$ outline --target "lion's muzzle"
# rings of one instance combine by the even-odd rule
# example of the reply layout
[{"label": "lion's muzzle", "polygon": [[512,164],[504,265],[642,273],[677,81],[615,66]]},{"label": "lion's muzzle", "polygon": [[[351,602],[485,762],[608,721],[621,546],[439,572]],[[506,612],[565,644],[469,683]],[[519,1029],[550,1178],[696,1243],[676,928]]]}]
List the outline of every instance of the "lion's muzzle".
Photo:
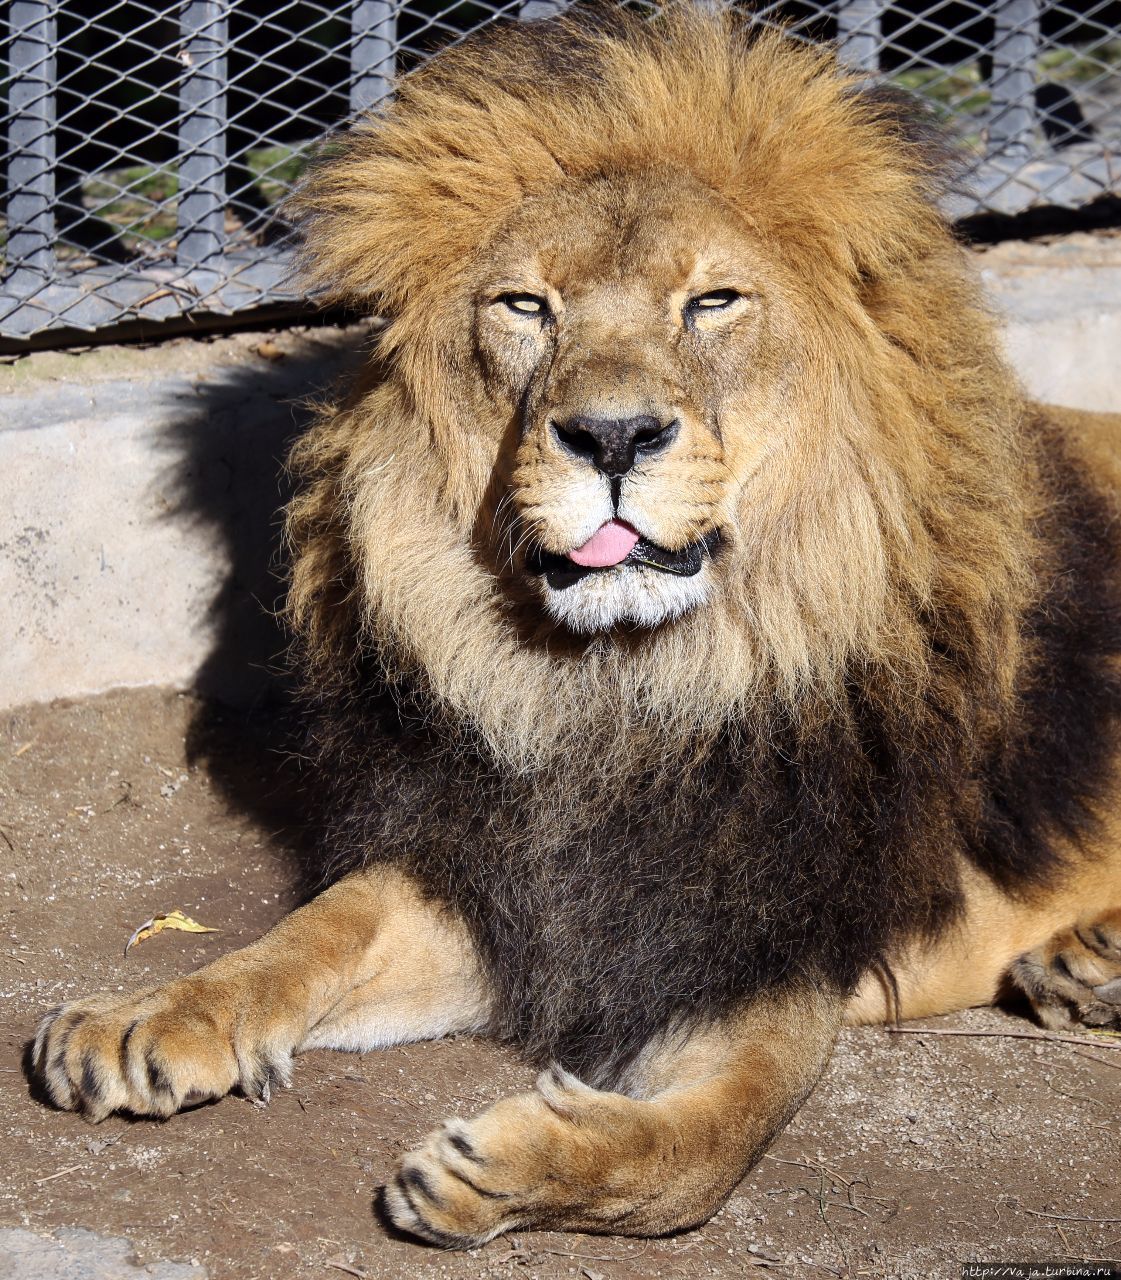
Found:
[{"label": "lion's muzzle", "polygon": [[611,479],[621,478],[634,467],[639,458],[650,458],[667,450],[678,433],[679,423],[676,417],[665,420],[652,414],[641,414],[619,418],[575,416],[561,422],[554,419],[550,425],[555,438],[565,452],[590,462]]}]

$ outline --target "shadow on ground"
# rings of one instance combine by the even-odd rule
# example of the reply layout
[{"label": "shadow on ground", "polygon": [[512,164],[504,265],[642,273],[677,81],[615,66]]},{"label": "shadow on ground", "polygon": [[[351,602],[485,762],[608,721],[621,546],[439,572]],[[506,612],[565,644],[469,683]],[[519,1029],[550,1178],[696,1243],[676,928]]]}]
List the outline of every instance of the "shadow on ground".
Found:
[{"label": "shadow on ground", "polygon": [[292,490],[284,462],[291,445],[309,425],[317,404],[364,358],[369,336],[367,324],[344,328],[298,329],[263,337],[248,349],[244,357],[195,382],[191,399],[179,398],[166,417],[164,490],[174,496],[166,517],[202,533],[212,542],[217,562],[229,566],[208,607],[213,643],[197,674],[194,687],[204,700],[197,703],[186,735],[188,760],[204,765],[231,805],[265,825],[286,845],[301,875],[307,865],[307,807],[300,767],[300,727],[293,713],[285,657],[287,639],[281,614],[284,592],[283,510]]}]

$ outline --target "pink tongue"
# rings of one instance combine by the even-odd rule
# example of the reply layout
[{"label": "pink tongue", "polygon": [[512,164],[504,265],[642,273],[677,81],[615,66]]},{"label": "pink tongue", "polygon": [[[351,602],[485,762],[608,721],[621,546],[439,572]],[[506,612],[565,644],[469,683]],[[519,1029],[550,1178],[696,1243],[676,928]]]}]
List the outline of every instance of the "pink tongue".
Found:
[{"label": "pink tongue", "polygon": [[570,560],[583,567],[600,568],[614,566],[624,561],[641,537],[629,524],[613,519],[601,526],[584,545],[566,554]]}]

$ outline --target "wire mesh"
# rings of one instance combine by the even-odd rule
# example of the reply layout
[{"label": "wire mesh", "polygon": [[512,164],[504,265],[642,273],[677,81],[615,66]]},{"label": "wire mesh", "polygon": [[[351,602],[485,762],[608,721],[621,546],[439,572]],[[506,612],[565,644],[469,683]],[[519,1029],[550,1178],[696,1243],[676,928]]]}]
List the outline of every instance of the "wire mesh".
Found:
[{"label": "wire mesh", "polygon": [[[290,245],[276,210],[318,141],[382,100],[393,78],[446,44],[497,18],[533,21],[559,11],[565,0],[450,3],[433,0],[199,0],[10,0],[0,53],[6,71],[0,103],[7,180],[0,285],[0,339],[25,340],[47,332],[95,331],[130,321],[215,317],[298,300],[290,280]],[[971,162],[947,209],[955,217],[985,211],[1011,215],[1036,206],[1076,207],[1121,190],[1121,0],[909,0],[889,4],[881,0],[763,0],[752,7],[759,22],[780,22],[807,39],[836,41],[846,62],[924,97],[956,132]]]}]

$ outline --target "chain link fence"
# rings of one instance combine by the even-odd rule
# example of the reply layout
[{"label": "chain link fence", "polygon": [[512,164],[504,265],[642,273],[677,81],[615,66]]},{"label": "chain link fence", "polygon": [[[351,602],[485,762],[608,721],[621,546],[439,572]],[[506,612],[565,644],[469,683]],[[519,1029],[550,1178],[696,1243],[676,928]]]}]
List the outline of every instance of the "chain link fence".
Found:
[{"label": "chain link fence", "polygon": [[[534,20],[558,11],[564,0],[440,4],[439,0],[291,0],[10,0],[0,54],[6,71],[2,101],[6,178],[3,265],[0,280],[0,342],[64,340],[129,323],[188,318],[195,322],[299,302],[290,281],[290,251],[276,208],[319,139],[380,102],[393,76],[494,18]],[[960,137],[972,161],[947,210],[955,218],[981,212],[1015,214],[1036,206],[1078,207],[1121,191],[1121,0],[903,0],[797,0],[753,6],[759,22],[783,22],[808,39],[836,41],[846,62],[926,97]]]}]

